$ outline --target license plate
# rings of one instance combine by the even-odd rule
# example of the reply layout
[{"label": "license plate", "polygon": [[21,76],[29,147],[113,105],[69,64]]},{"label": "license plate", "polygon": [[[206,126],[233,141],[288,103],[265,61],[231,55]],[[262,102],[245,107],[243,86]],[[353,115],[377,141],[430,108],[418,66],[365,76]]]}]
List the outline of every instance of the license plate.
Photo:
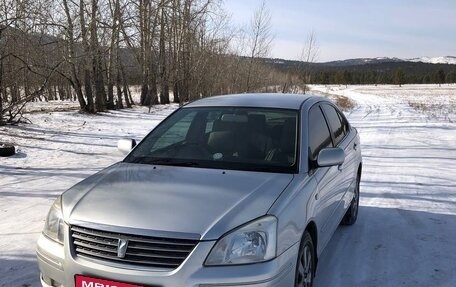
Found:
[{"label": "license plate", "polygon": [[75,287],[145,287],[145,286],[112,281],[108,280],[100,279],[89,277],[78,275],[76,275],[76,282]]}]

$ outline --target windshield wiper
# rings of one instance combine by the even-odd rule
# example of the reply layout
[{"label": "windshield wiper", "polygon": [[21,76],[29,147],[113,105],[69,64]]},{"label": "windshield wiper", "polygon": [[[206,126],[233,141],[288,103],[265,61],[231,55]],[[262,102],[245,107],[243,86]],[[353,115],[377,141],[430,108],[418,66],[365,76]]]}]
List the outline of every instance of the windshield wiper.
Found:
[{"label": "windshield wiper", "polygon": [[161,165],[178,166],[197,166],[200,164],[198,163],[193,161],[185,160],[180,160],[168,158],[161,158],[141,157],[137,157],[139,158],[135,158],[132,162],[134,163],[151,164]]},{"label": "windshield wiper", "polygon": [[[175,161],[171,161],[168,163],[163,163],[164,165],[179,166],[184,166],[188,167],[195,166],[199,166],[199,163],[192,161],[181,161],[177,160]],[[157,164],[159,164],[158,162]]]}]

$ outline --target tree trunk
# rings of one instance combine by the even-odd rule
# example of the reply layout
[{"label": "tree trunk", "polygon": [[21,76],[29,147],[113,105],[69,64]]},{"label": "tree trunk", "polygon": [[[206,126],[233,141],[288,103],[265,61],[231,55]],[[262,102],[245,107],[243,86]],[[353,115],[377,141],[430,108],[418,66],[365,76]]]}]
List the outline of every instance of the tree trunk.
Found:
[{"label": "tree trunk", "polygon": [[[119,61],[119,24],[121,20],[120,13],[119,0],[115,0],[114,3],[113,20],[111,38],[109,50],[109,60],[107,70],[107,75],[108,99],[108,103],[112,106],[107,108],[123,108],[122,98],[122,94],[120,82]],[[118,104],[114,105],[114,90],[113,92],[114,81],[116,85],[117,99],[117,103]],[[114,65],[116,63],[116,70],[115,72]]]},{"label": "tree trunk", "polygon": [[[4,124],[3,115],[3,98],[4,94],[3,81],[3,56],[0,50],[0,125],[2,125]],[[0,41],[1,39],[2,31],[0,27]]]},{"label": "tree trunk", "polygon": [[87,100],[87,109],[90,113],[94,113],[95,112],[95,108],[94,104],[92,87],[91,78],[91,74],[90,70],[86,69],[84,69],[84,87],[85,93]]},{"label": "tree trunk", "polygon": [[169,41],[170,51],[172,51],[172,72],[169,74],[172,75],[173,87],[173,103],[180,103],[179,76],[180,60],[179,56],[181,39],[180,37],[181,31],[179,24],[181,23],[180,11],[182,4],[181,6],[180,0],[173,0],[171,25]]},{"label": "tree trunk", "polygon": [[151,99],[150,94],[149,87],[147,83],[148,81],[147,77],[143,76],[143,82],[141,86],[140,105],[145,106],[149,106],[151,103]]},{"label": "tree trunk", "polygon": [[160,22],[160,35],[159,44],[160,78],[160,104],[169,104],[169,91],[168,74],[167,69],[166,52],[165,45],[166,41],[165,36],[165,21],[166,16],[165,13],[164,0],[162,0],[162,4]]},{"label": "tree trunk", "polygon": [[119,109],[123,109],[124,105],[123,107],[122,92],[122,88],[120,84],[120,82],[117,82],[116,86],[117,94],[117,101],[116,108]]},{"label": "tree trunk", "polygon": [[153,105],[159,104],[158,97],[158,92],[157,81],[157,76],[155,72],[152,72],[152,74],[149,80],[148,86],[149,88],[149,94],[150,100],[149,107]]},{"label": "tree trunk", "polygon": [[83,48],[84,54],[85,54],[82,60],[84,79],[84,88],[85,94],[87,101],[87,111],[91,113],[95,112],[94,102],[93,99],[92,84],[91,82],[92,80],[89,61],[87,60],[90,55],[90,50],[87,38],[87,33],[85,17],[85,8],[84,10],[85,0],[80,0],[79,5],[79,13],[81,32],[81,40]]},{"label": "tree trunk", "polygon": [[140,40],[140,47],[141,53],[140,62],[142,70],[142,80],[140,101],[140,105],[147,106],[151,105],[151,100],[149,88],[148,83],[149,79],[149,67],[151,43],[150,42],[151,35],[150,34],[150,5],[149,1],[144,0],[140,0],[139,3]]},{"label": "tree trunk", "polygon": [[17,103],[15,102],[19,101],[19,97],[20,97],[18,89],[16,84],[14,84],[10,87],[11,99],[11,103]]},{"label": "tree trunk", "polygon": [[180,93],[181,106],[183,102],[192,100],[190,93],[190,66],[191,58],[190,60],[191,55],[190,51],[191,41],[190,29],[191,17],[191,0],[185,0],[184,5],[183,24],[184,34],[182,46],[182,66],[183,73],[182,80],[182,88],[180,89],[181,95]]},{"label": "tree trunk", "polygon": [[98,4],[98,0],[92,0],[91,5],[92,10],[91,11],[90,34],[90,49],[92,56],[92,71],[94,79],[95,95],[95,101],[96,111],[104,111],[106,108],[106,93],[103,80],[101,52],[99,48],[98,41],[98,29],[97,24]]},{"label": "tree trunk", "polygon": [[101,61],[101,57],[99,51],[97,51],[97,55],[94,60],[93,67],[93,72],[95,79],[95,104],[97,112],[106,110],[106,94],[103,77]]},{"label": "tree trunk", "polygon": [[[107,89],[107,95],[108,99],[106,105],[107,108],[109,109],[113,109],[117,106],[115,105],[114,104],[114,84],[111,82],[112,80],[108,78]],[[108,76],[111,77],[112,75]]]},{"label": "tree trunk", "polygon": [[132,99],[131,101],[131,95],[130,95],[128,86],[123,65],[120,59],[120,57],[118,54],[118,67],[119,69],[118,74],[120,73],[123,89],[123,93],[127,107],[130,109],[133,103]]},{"label": "tree trunk", "polygon": [[174,98],[173,102],[175,103],[179,103],[180,101],[179,89],[179,85],[178,84],[176,80],[173,86],[173,94]]}]

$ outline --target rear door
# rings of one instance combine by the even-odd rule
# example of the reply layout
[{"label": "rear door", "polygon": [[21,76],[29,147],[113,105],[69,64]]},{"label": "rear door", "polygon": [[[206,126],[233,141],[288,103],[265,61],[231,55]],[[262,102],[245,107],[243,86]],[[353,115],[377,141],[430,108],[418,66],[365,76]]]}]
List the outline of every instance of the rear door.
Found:
[{"label": "rear door", "polygon": [[355,178],[355,164],[356,154],[354,148],[354,137],[349,132],[349,127],[345,118],[337,108],[327,103],[320,105],[330,128],[333,140],[335,146],[343,149],[345,153],[345,162],[339,167],[340,173],[338,183],[339,187],[337,197],[338,206],[334,218],[336,227],[339,223],[338,221],[345,213],[345,207],[347,207],[347,202],[351,201],[351,196],[346,196]]}]

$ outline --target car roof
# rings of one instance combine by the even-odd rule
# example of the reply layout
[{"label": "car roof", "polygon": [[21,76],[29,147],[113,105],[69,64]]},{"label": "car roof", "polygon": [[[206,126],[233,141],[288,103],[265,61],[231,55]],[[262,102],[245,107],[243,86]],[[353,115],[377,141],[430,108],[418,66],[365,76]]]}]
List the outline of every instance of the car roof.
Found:
[{"label": "car roof", "polygon": [[200,99],[186,105],[185,107],[213,107],[217,106],[238,107],[249,107],[272,108],[278,108],[298,110],[304,102],[310,98],[321,98],[311,95],[275,93],[253,93],[249,94],[238,94],[215,96]]}]

